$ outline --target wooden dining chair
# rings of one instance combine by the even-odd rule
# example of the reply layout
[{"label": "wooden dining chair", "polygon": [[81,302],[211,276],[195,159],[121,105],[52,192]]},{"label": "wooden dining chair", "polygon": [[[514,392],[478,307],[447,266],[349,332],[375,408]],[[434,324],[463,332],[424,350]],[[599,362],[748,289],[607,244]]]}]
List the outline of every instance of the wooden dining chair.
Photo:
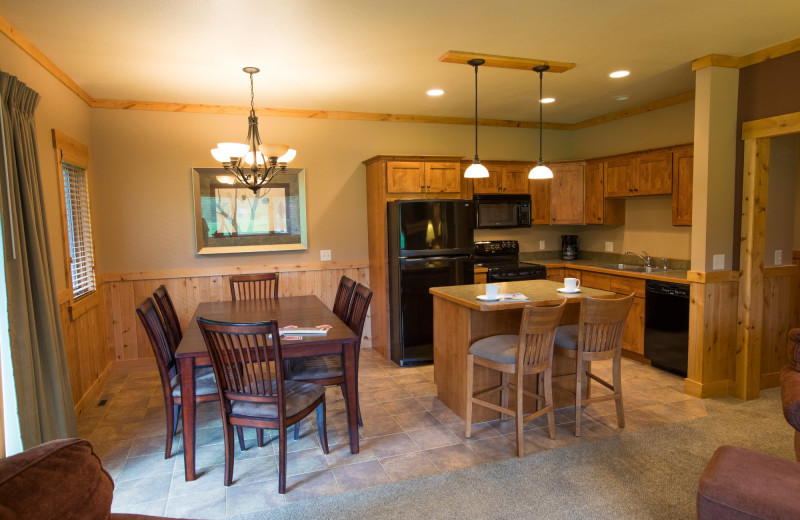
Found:
[{"label": "wooden dining chair", "polygon": [[224,431],[225,457],[224,485],[229,486],[232,482],[234,461],[233,450],[233,426],[249,426],[259,428],[277,429],[279,436],[279,493],[285,493],[286,483],[287,435],[286,429],[316,410],[317,424],[323,453],[329,453],[327,441],[325,391],[324,387],[313,383],[284,380],[283,363],[278,324],[274,321],[251,324],[239,324],[219,322],[198,318],[197,322],[207,346],[216,378],[221,407]]},{"label": "wooden dining chair", "polygon": [[[624,429],[625,423],[621,385],[621,347],[626,320],[633,302],[634,294],[618,299],[599,299],[586,297],[581,300],[578,325],[565,325],[558,328],[555,339],[555,349],[564,356],[575,359],[576,366],[575,375],[561,376],[575,379],[575,435],[580,436],[581,432],[582,405],[614,399],[616,406],[618,426]],[[612,383],[601,378],[590,370],[590,361],[612,359]],[[584,399],[584,392],[588,389],[588,384],[593,379],[613,393]],[[587,389],[583,389],[584,377],[586,377]]]},{"label": "wooden dining chair", "polygon": [[264,273],[262,274],[251,274],[231,275],[229,279],[232,300],[242,300],[269,299],[278,297],[278,273]]},{"label": "wooden dining chair", "polygon": [[182,332],[179,319],[171,298],[165,286],[161,285],[153,292],[153,298],[162,316],[168,336],[170,340],[173,353],[175,352],[182,339]]},{"label": "wooden dining chair", "polygon": [[342,321],[346,321],[348,312],[351,304],[353,295],[356,287],[356,282],[348,277],[343,275],[340,279],[335,298],[332,310]]},{"label": "wooden dining chair", "polygon": [[[518,335],[497,335],[484,338],[472,344],[469,350],[466,369],[467,388],[465,437],[470,438],[473,406],[478,405],[515,417],[518,458],[524,456],[524,446],[523,425],[547,413],[549,436],[554,439],[555,429],[552,383],[553,348],[556,331],[566,303],[566,299],[556,306],[546,307],[525,306]],[[474,393],[474,364],[502,372],[500,385]],[[539,374],[537,394],[524,389],[524,376]],[[525,394],[531,397],[544,406],[537,405],[537,410],[525,416],[523,404]],[[478,397],[501,390],[500,406]],[[515,405],[513,410],[508,407],[509,388],[515,391]],[[515,376],[511,382],[509,375]]]},{"label": "wooden dining chair", "polygon": [[[289,371],[288,378],[295,381],[304,381],[311,382],[321,385],[339,385],[345,396],[345,384],[342,355],[326,355],[295,359],[289,361]],[[355,289],[348,315],[344,321],[347,326],[351,329],[358,338],[356,348],[356,392],[358,396],[358,367],[360,352],[360,345],[367,313],[373,293],[369,288],[359,283]],[[363,423],[361,418],[360,407],[357,397],[356,403],[358,418],[358,423],[361,427]],[[299,424],[295,429],[295,439],[299,438]]]},{"label": "wooden dining chair", "polygon": [[[146,332],[152,348],[160,376],[166,411],[166,439],[165,458],[170,458],[173,438],[177,431],[177,420],[179,416],[182,403],[180,391],[180,379],[174,351],[152,298],[149,297],[137,307],[136,312]],[[197,403],[217,401],[219,399],[212,367],[196,367],[195,372],[196,398]]]}]

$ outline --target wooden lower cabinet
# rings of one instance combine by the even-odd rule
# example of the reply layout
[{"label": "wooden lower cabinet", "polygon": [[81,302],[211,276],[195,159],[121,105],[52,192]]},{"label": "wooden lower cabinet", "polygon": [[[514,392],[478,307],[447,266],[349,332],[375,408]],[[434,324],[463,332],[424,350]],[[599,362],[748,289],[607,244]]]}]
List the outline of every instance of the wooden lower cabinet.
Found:
[{"label": "wooden lower cabinet", "polygon": [[614,292],[620,296],[625,296],[635,293],[634,301],[630,310],[623,335],[623,350],[634,354],[633,358],[643,361],[644,347],[645,303],[645,280],[641,279],[586,271],[581,275],[581,285],[585,287],[605,290]]},{"label": "wooden lower cabinet", "polygon": [[645,306],[645,298],[639,297],[635,297],[623,332],[623,349],[644,356],[644,351]]},{"label": "wooden lower cabinet", "polygon": [[478,284],[483,284],[487,283],[487,279],[488,269],[486,268],[475,268],[474,271],[474,278],[473,283]]},{"label": "wooden lower cabinet", "polygon": [[553,268],[547,267],[546,279],[552,281],[563,282],[564,278],[564,268]]}]

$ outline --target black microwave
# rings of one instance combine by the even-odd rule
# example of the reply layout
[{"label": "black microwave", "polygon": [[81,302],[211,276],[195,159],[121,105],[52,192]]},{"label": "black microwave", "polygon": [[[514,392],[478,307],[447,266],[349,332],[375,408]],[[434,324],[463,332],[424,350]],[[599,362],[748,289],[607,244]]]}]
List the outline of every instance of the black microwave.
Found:
[{"label": "black microwave", "polygon": [[531,227],[531,198],[529,194],[505,195],[475,194],[474,198],[475,206],[475,229]]}]

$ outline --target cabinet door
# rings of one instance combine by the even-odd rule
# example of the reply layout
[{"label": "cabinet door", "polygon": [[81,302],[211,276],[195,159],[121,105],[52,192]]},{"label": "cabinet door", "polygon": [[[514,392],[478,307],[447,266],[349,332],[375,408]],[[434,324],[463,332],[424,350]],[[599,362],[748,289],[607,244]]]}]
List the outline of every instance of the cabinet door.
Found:
[{"label": "cabinet door", "polygon": [[421,193],[425,191],[425,163],[421,162],[405,162],[391,161],[387,163],[387,193]]},{"label": "cabinet door", "polygon": [[636,162],[635,157],[621,157],[605,161],[605,184],[604,188],[606,197],[616,197],[633,196],[636,182],[635,172]]},{"label": "cabinet door", "polygon": [[673,154],[673,176],[672,199],[672,224],[676,226],[691,226],[692,222],[692,195],[693,173],[693,147],[676,150]]},{"label": "cabinet door", "polygon": [[550,202],[551,179],[537,179],[529,181],[531,200],[531,225],[550,225]]},{"label": "cabinet door", "polygon": [[501,193],[502,169],[501,165],[491,164],[483,164],[489,172],[489,178],[482,178],[472,179],[473,183],[473,194],[494,194]]},{"label": "cabinet door", "polygon": [[554,175],[551,184],[551,198],[550,211],[552,224],[583,224],[584,202],[584,181],[583,162],[579,163],[563,163],[550,165]]},{"label": "cabinet door", "polygon": [[639,155],[637,159],[637,164],[638,184],[634,192],[635,195],[647,195],[668,194],[672,194],[672,151]]},{"label": "cabinet door", "polygon": [[564,268],[553,268],[547,267],[547,272],[546,276],[547,280],[562,282],[564,281]]},{"label": "cabinet door", "polygon": [[461,191],[460,178],[460,168],[458,163],[446,163],[430,162],[425,164],[425,188],[428,193],[458,193]]},{"label": "cabinet door", "polygon": [[504,194],[525,194],[529,193],[529,182],[528,175],[530,168],[524,165],[507,165],[502,168],[503,171],[501,192]]},{"label": "cabinet door", "polygon": [[644,317],[645,307],[645,298],[635,297],[628,316],[623,333],[622,345],[623,349],[643,355],[645,316]]},{"label": "cabinet door", "polygon": [[603,219],[604,187],[603,162],[600,161],[586,162],[585,169],[584,198],[585,202],[584,213],[584,222],[587,224],[603,224]]}]

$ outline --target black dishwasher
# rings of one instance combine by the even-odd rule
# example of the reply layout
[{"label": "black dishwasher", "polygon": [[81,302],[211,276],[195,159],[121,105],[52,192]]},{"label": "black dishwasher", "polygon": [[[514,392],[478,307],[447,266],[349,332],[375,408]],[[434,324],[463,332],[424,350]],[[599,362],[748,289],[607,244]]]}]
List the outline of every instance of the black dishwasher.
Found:
[{"label": "black dishwasher", "polygon": [[644,354],[651,362],[653,366],[686,377],[688,361],[689,299],[689,285],[651,280],[647,280],[646,284]]}]

